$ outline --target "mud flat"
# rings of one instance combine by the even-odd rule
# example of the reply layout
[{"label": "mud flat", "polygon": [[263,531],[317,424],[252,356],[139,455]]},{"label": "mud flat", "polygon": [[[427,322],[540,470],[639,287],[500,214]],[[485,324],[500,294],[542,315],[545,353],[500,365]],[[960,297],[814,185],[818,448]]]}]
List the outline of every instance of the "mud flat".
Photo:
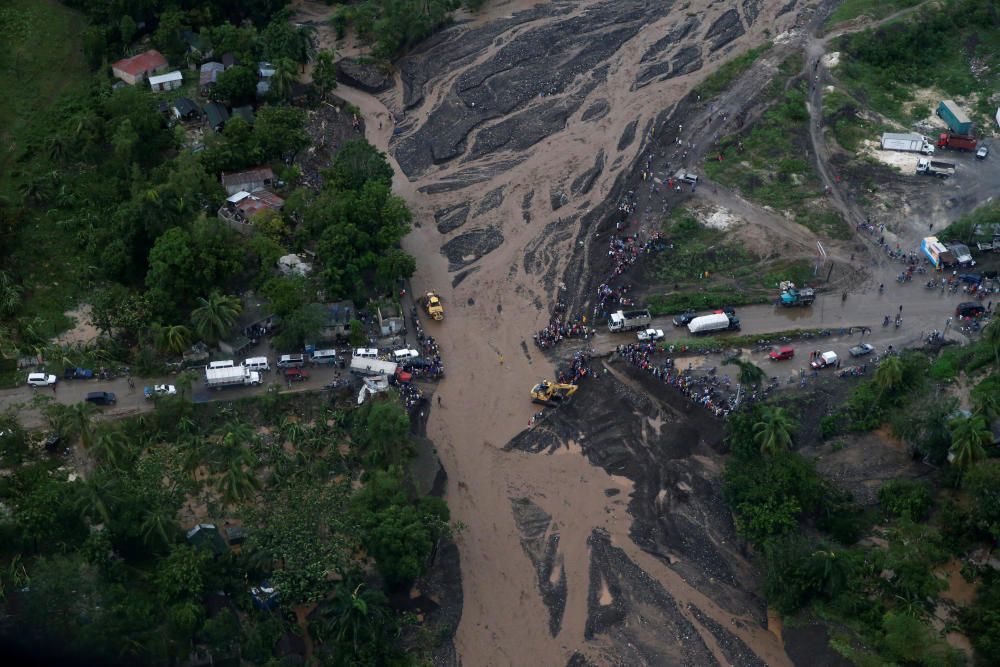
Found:
[{"label": "mud flat", "polygon": [[[766,615],[718,490],[721,425],[668,396],[669,387],[649,387],[622,365],[611,363],[608,375],[583,388],[571,405],[525,430],[534,411],[526,392],[536,380],[554,375],[551,361],[531,347],[531,334],[546,324],[554,302],[587,292],[587,283],[604,270],[590,266],[590,238],[607,217],[654,129],[695,85],[727,59],[796,24],[795,10],[778,17],[780,2],[716,2],[706,6],[629,0],[532,2],[491,3],[485,12],[437,35],[400,63],[395,87],[375,97],[343,86],[337,92],[366,115],[369,140],[388,151],[398,172],[393,186],[410,202],[419,226],[403,243],[419,260],[414,290],[437,289],[443,296],[447,318],[429,331],[444,348],[449,373],[436,389],[443,402],[431,410],[426,427],[447,473],[446,497],[454,518],[466,527],[457,535],[463,602],[454,647],[463,665],[485,665],[764,664],[790,664],[776,637],[765,629]],[[632,89],[641,70],[660,67],[641,89]]]}]

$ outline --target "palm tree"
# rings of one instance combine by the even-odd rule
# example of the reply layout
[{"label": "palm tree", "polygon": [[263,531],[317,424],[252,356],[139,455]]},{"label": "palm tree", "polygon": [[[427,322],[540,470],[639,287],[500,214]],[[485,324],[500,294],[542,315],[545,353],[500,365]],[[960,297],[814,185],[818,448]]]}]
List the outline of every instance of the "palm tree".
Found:
[{"label": "palm tree", "polygon": [[316,54],[316,31],[315,27],[308,25],[300,25],[295,32],[295,42],[294,49],[296,56],[296,60],[303,65],[302,71],[304,72],[304,65]]},{"label": "palm tree", "polygon": [[111,476],[97,474],[92,476],[77,487],[78,494],[74,506],[84,519],[95,521],[107,525],[110,521],[110,513],[109,509],[117,503],[118,497],[115,480]]},{"label": "palm tree", "polygon": [[776,407],[763,407],[761,411],[761,420],[753,425],[754,436],[753,441],[759,447],[762,454],[770,456],[788,451],[792,443],[792,433],[795,427],[795,423],[787,414],[784,408]]},{"label": "palm tree", "polygon": [[280,430],[282,437],[293,445],[297,445],[302,441],[303,437],[306,433],[306,429],[299,421],[285,417],[280,424]]},{"label": "palm tree", "polygon": [[45,142],[45,147],[49,157],[53,162],[60,163],[66,156],[69,148],[66,140],[62,135],[54,134],[48,137]]},{"label": "palm tree", "polygon": [[353,576],[337,585],[334,599],[329,606],[323,609],[321,619],[316,629],[316,634],[321,641],[335,643],[356,653],[360,647],[379,639],[390,626],[388,612],[387,600],[382,592],[368,587]]},{"label": "palm tree", "polygon": [[180,373],[175,381],[175,384],[180,391],[182,395],[186,395],[190,393],[195,382],[199,380],[201,376],[193,370],[187,370]]},{"label": "palm tree", "polygon": [[995,364],[1000,367],[1000,317],[996,317],[982,330],[982,338],[989,345],[993,352],[995,357]]},{"label": "palm tree", "polygon": [[271,89],[277,97],[283,100],[287,99],[290,95],[293,87],[297,80],[298,74],[298,69],[295,61],[289,58],[280,58],[275,65],[275,70],[273,75],[270,80],[270,85]]},{"label": "palm tree", "polygon": [[259,482],[250,469],[244,466],[243,461],[232,461],[217,483],[222,500],[228,504],[232,504],[245,498],[259,488]]},{"label": "palm tree", "polygon": [[992,434],[984,418],[978,415],[967,417],[961,417],[952,421],[950,425],[952,440],[948,458],[950,463],[963,472],[976,463],[986,458],[985,448],[992,443]]},{"label": "palm tree", "polygon": [[843,554],[831,550],[818,550],[813,553],[807,563],[807,567],[815,581],[820,582],[822,590],[828,598],[833,598],[846,588],[850,572],[850,564]]},{"label": "palm tree", "polygon": [[222,295],[217,292],[212,292],[207,299],[199,297],[197,300],[198,306],[191,314],[191,319],[195,332],[206,340],[212,342],[216,342],[228,334],[242,309],[241,301],[235,296]]},{"label": "palm tree", "polygon": [[22,298],[22,289],[14,280],[9,273],[0,270],[0,315],[8,316],[13,315],[20,305]]},{"label": "palm tree", "polygon": [[66,409],[66,419],[65,423],[70,434],[79,436],[85,448],[88,450],[93,442],[93,425],[92,420],[98,409],[94,404],[87,402],[81,402],[70,405]]},{"label": "palm tree", "polygon": [[1000,418],[1000,376],[994,375],[983,380],[970,392],[970,396],[974,409],[974,413],[983,416],[988,423],[992,423],[995,419]]},{"label": "palm tree", "polygon": [[[739,386],[737,390],[749,387],[759,387],[766,377],[765,372],[752,362],[743,360],[738,357],[728,357],[723,362],[724,365],[736,365],[739,369],[739,374],[737,380]],[[738,403],[740,398],[736,398]],[[738,390],[738,397],[740,392]]]},{"label": "palm tree", "polygon": [[154,329],[154,342],[156,347],[162,351],[175,354],[182,354],[191,342],[192,336],[192,332],[188,327],[181,325],[174,325],[168,326],[156,325]]},{"label": "palm tree", "polygon": [[102,429],[96,437],[90,449],[91,455],[102,464],[117,469],[132,455],[132,447],[128,438],[122,430],[114,427]]},{"label": "palm tree", "polygon": [[880,399],[882,394],[895,391],[900,385],[903,379],[903,367],[901,359],[896,356],[890,356],[882,361],[875,373],[875,384],[880,388]]},{"label": "palm tree", "polygon": [[163,506],[158,506],[147,510],[144,514],[141,529],[144,542],[150,546],[169,546],[173,541],[173,537],[177,528],[174,514],[171,510]]}]

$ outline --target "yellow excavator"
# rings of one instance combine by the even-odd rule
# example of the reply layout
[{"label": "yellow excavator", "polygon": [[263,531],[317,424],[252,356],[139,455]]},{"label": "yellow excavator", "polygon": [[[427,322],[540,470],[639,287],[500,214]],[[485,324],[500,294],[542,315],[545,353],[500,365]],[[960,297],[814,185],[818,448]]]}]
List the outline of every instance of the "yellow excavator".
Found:
[{"label": "yellow excavator", "polygon": [[577,391],[577,385],[567,384],[555,383],[544,380],[532,387],[531,395],[533,402],[552,407],[560,405],[564,403]]},{"label": "yellow excavator", "polygon": [[444,311],[442,303],[440,299],[435,292],[431,291],[427,292],[422,302],[424,307],[430,317],[436,321],[440,321],[444,319]]}]

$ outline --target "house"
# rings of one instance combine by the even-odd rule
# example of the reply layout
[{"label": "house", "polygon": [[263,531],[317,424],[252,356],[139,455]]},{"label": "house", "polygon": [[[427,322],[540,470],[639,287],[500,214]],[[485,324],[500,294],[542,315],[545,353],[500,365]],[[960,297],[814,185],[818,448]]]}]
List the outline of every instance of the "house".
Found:
[{"label": "house", "polygon": [[274,76],[276,69],[275,65],[267,62],[259,62],[258,72],[260,79],[268,79]]},{"label": "house", "polygon": [[234,118],[238,117],[244,120],[248,125],[252,126],[254,123],[254,112],[252,106],[248,105],[238,107],[234,107],[232,110],[232,117]]},{"label": "house", "polygon": [[200,117],[202,112],[199,106],[189,98],[181,97],[174,101],[170,109],[173,116],[177,119],[182,121],[195,119]]},{"label": "house", "polygon": [[356,318],[357,312],[352,301],[342,301],[322,305],[327,316],[318,338],[322,341],[334,341],[347,338],[350,333],[350,321]]},{"label": "house", "polygon": [[217,528],[214,524],[199,524],[186,532],[186,539],[191,546],[197,549],[206,549],[214,555],[220,555],[229,550],[222,536]]},{"label": "house", "polygon": [[151,88],[155,92],[160,92],[172,90],[179,88],[183,83],[183,75],[179,70],[159,75],[150,76],[148,80]]},{"label": "house", "polygon": [[218,74],[225,70],[225,66],[221,63],[212,61],[203,63],[200,68],[199,86],[203,94],[206,92],[207,88],[216,83]]},{"label": "house", "polygon": [[241,63],[239,59],[231,52],[228,52],[222,55],[222,63],[225,67],[227,69],[236,65],[240,65]]},{"label": "house", "polygon": [[267,167],[260,167],[250,170],[228,174],[222,173],[221,182],[229,195],[233,195],[241,191],[250,192],[263,189],[275,182],[275,177],[273,171]]},{"label": "house", "polygon": [[209,102],[204,109],[209,126],[216,132],[220,132],[229,118],[229,113],[225,106],[217,102]]},{"label": "house", "polygon": [[312,271],[312,264],[303,260],[302,258],[295,254],[290,254],[282,256],[278,260],[278,269],[281,274],[285,276],[297,276],[306,277]]},{"label": "house", "polygon": [[377,309],[377,317],[381,336],[393,336],[398,334],[406,327],[400,311],[396,306],[382,304]]},{"label": "house", "polygon": [[168,68],[168,63],[165,57],[156,50],[149,50],[134,56],[120,60],[112,64],[112,72],[115,77],[130,85],[135,85],[144,80],[147,76],[161,72]]},{"label": "house", "polygon": [[239,231],[247,231],[245,226],[253,223],[253,217],[265,210],[275,210],[279,211],[283,208],[284,199],[275,194],[263,189],[259,189],[253,192],[241,191],[227,198],[226,202],[218,211],[219,218],[233,226]]}]

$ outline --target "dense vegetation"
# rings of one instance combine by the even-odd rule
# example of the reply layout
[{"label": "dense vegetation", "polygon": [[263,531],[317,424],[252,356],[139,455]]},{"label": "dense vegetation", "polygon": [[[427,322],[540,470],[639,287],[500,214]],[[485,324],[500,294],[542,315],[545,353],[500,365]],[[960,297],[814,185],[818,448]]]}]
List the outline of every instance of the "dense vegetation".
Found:
[{"label": "dense vegetation", "polygon": [[914,88],[931,88],[949,97],[963,98],[977,121],[992,119],[997,105],[989,100],[1000,81],[1000,15],[993,0],[947,0],[920,10],[910,18],[840,38],[839,49],[842,54],[838,74],[848,85],[852,94],[878,112],[892,119],[907,122],[928,117],[934,110],[921,104],[907,110],[907,103],[914,99]]},{"label": "dense vegetation", "polygon": [[[993,543],[1000,535],[1000,461],[989,426],[1000,419],[1000,322],[994,321],[984,331],[982,340],[965,348],[947,348],[937,356],[915,351],[883,359],[872,377],[857,383],[844,403],[822,419],[820,436],[840,449],[851,432],[869,431],[886,424],[916,457],[941,468],[928,482],[900,478],[883,483],[878,493],[878,511],[857,505],[851,497],[817,474],[811,461],[794,451],[800,439],[811,437],[798,425],[797,413],[809,405],[763,405],[730,417],[728,425],[732,455],[725,472],[725,495],[736,516],[738,533],[756,546],[768,602],[784,615],[817,616],[831,623],[831,647],[858,664],[962,665],[966,661],[932,626],[950,568],[960,568],[962,577],[978,586],[976,600],[957,615],[959,628],[970,638],[980,664],[994,664],[1000,605],[996,573],[983,561],[971,561],[968,555]],[[944,389],[962,370],[971,377],[971,412],[963,412]]]},{"label": "dense vegetation", "polygon": [[[48,421],[67,438],[80,438],[81,473],[69,474],[60,457],[46,455],[35,434],[26,433],[9,414],[0,423],[4,467],[16,466],[0,487],[2,551],[0,575],[1,634],[30,644],[35,652],[52,651],[97,662],[116,662],[125,657],[138,664],[170,664],[207,653],[215,660],[239,658],[253,664],[275,664],[282,642],[304,630],[314,639],[314,654],[323,664],[352,665],[408,664],[393,641],[407,620],[389,607],[385,593],[422,575],[440,538],[448,535],[448,510],[439,498],[414,499],[404,486],[402,466],[410,455],[409,418],[392,396],[355,409],[274,394],[225,408],[218,404],[196,408],[187,397],[165,397],[151,416],[119,421],[94,422],[92,406],[50,403],[45,409]],[[208,531],[187,540],[181,528],[207,522],[226,530],[241,525],[247,540],[236,550],[225,546],[226,532]],[[267,595],[251,596],[252,587],[270,584],[279,601],[272,609]],[[291,610],[311,602],[319,604],[300,624]]]},{"label": "dense vegetation", "polygon": [[344,36],[348,27],[352,27],[358,36],[372,44],[372,55],[383,60],[391,60],[444,26],[450,23],[453,12],[464,4],[469,10],[478,10],[486,0],[443,0],[358,0],[343,5],[333,17],[332,22],[340,37]]},{"label": "dense vegetation", "polygon": [[[331,300],[351,298],[362,307],[368,298],[395,293],[394,284],[414,271],[414,260],[398,248],[410,225],[410,212],[390,188],[392,172],[385,158],[362,139],[346,142],[313,190],[301,186],[295,158],[308,144],[305,109],[289,104],[300,64],[317,57],[318,82],[307,99],[315,100],[334,85],[330,53],[315,53],[310,30],[290,25],[282,2],[116,3],[74,2],[90,19],[82,44],[95,74],[80,73],[73,85],[47,87],[52,98],[16,98],[18,122],[10,124],[4,147],[0,198],[0,350],[9,358],[45,350],[51,337],[71,324],[64,315],[84,294],[95,324],[104,334],[95,347],[47,350],[46,358],[80,364],[132,363],[148,373],[198,340],[211,344],[229,338],[241,308],[238,294],[250,287],[275,299],[270,312],[288,321],[279,343],[293,350],[314,338],[323,323],[315,305],[321,293]],[[173,123],[161,110],[159,98],[142,85],[112,89],[107,62],[155,45],[177,68],[233,53],[242,64],[227,70],[207,95],[233,106],[256,99],[257,61],[277,62],[268,97],[257,100],[253,125],[235,116],[220,133]],[[246,234],[237,232],[214,214],[226,198],[219,174],[269,164],[283,183],[284,210],[260,214]],[[0,15],[10,37],[0,57],[28,67],[35,33],[46,21],[29,3],[17,0]],[[276,260],[283,254],[314,251],[316,271],[307,280],[275,277]],[[69,19],[53,39],[73,40]],[[9,364],[3,371],[4,384],[14,382]],[[197,96],[192,83],[177,94]]]}]

